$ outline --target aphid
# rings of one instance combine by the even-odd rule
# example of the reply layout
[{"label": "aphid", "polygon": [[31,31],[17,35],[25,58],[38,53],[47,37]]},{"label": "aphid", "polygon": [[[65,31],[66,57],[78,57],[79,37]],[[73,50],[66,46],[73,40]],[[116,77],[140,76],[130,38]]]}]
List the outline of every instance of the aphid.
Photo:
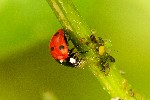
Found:
[{"label": "aphid", "polygon": [[100,52],[99,53],[100,55],[104,55],[105,50],[104,41],[103,42],[102,38],[99,37],[98,40],[96,38],[93,33],[90,37],[91,41],[96,44],[97,44],[96,50]]}]

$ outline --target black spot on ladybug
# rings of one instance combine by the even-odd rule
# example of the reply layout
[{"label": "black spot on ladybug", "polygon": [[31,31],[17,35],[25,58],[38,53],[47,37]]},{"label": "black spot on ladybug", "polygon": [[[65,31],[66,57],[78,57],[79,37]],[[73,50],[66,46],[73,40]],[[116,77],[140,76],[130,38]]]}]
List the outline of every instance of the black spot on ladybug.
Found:
[{"label": "black spot on ladybug", "polygon": [[64,46],[62,45],[60,46],[59,47],[60,50],[64,49]]},{"label": "black spot on ladybug", "polygon": [[58,32],[57,32],[53,35],[56,36],[60,33]]},{"label": "black spot on ladybug", "polygon": [[51,47],[51,51],[55,50],[54,49],[54,47]]}]

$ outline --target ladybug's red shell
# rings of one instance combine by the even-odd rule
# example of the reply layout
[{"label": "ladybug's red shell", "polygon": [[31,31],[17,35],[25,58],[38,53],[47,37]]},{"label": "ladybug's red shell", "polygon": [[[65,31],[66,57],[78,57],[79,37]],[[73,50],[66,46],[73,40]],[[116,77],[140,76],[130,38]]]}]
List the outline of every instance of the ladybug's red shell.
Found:
[{"label": "ladybug's red shell", "polygon": [[55,60],[64,61],[68,56],[68,47],[65,39],[64,30],[63,29],[59,29],[52,37],[50,43],[50,51],[52,56]]}]

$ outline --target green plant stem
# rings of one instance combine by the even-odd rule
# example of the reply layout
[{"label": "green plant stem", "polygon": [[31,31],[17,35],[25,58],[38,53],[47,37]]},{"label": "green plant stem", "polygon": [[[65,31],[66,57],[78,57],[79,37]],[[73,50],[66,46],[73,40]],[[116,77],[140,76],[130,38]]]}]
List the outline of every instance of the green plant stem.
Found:
[{"label": "green plant stem", "polygon": [[[65,29],[71,38],[71,39],[74,44],[75,45],[79,45],[79,46],[78,50],[87,51],[88,49],[88,53],[84,54],[83,56],[85,60],[81,64],[81,66],[88,66],[89,68],[101,84],[102,85],[104,90],[105,90],[109,93],[112,98],[116,98],[116,99],[113,100],[120,100],[118,98],[125,100],[142,100],[142,97],[132,89],[130,84],[128,84],[127,80],[122,77],[117,69],[116,70],[115,63],[110,63],[110,71],[108,75],[107,76],[101,71],[100,70],[101,67],[99,63],[100,63],[99,55],[93,47],[95,44],[92,43],[89,38],[92,33],[92,32],[88,26],[84,21],[73,4],[71,0],[47,0],[48,3],[59,20],[63,28],[64,29]],[[86,44],[89,43],[88,45]]]}]

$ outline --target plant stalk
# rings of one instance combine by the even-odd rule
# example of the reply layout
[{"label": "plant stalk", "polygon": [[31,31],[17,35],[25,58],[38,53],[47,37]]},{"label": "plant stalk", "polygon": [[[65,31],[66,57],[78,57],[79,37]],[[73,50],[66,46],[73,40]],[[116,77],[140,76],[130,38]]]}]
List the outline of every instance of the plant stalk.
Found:
[{"label": "plant stalk", "polygon": [[109,62],[110,68],[108,75],[105,75],[105,73],[101,71],[101,67],[100,62],[101,61],[100,56],[95,49],[95,45],[90,39],[90,35],[93,34],[91,30],[80,15],[78,11],[71,0],[47,0],[48,3],[58,19],[62,26],[70,37],[74,45],[79,45],[78,50],[85,51],[89,50],[88,51],[88,53],[82,55],[82,57],[84,57],[85,61],[81,63],[81,67],[83,67],[88,66],[90,71],[91,71],[101,84],[104,90],[105,90],[110,94],[111,98],[111,100],[142,100],[142,96],[137,93],[133,90],[131,86],[127,81],[127,80],[122,77],[122,76],[116,68],[115,63]]}]

